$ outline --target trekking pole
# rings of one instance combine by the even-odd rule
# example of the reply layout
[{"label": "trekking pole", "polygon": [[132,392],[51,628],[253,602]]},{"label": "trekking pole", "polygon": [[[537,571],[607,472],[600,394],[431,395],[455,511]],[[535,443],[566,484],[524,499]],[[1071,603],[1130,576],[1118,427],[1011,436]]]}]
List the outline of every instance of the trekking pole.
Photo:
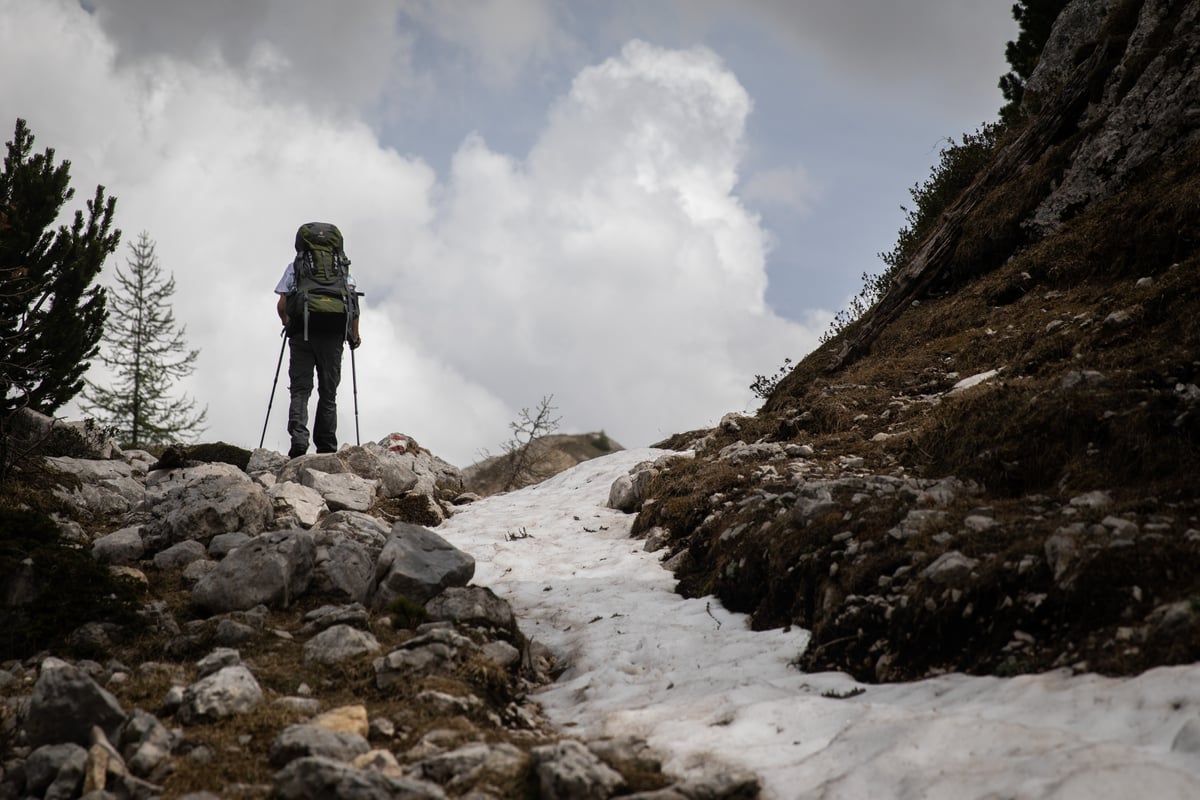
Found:
[{"label": "trekking pole", "polygon": [[264,441],[272,405],[282,361],[283,352],[287,342],[286,335],[286,328],[282,328],[281,333],[282,341],[278,360],[269,401],[265,420],[259,447],[261,450]]},{"label": "trekking pole", "polygon": [[352,383],[354,403],[355,426],[356,436],[356,445],[361,445],[359,430],[359,415],[357,397],[357,388],[356,371],[355,352],[356,348],[350,348],[352,371]]},{"label": "trekking pole", "polygon": [[[356,438],[356,447],[361,445],[359,430],[359,415],[357,397],[357,387],[355,353],[356,347],[350,347],[352,370],[352,382],[355,422]],[[363,292],[353,291],[353,300],[355,312],[358,310],[358,298],[366,295]],[[351,321],[349,314],[347,316],[347,328],[349,328]]]}]

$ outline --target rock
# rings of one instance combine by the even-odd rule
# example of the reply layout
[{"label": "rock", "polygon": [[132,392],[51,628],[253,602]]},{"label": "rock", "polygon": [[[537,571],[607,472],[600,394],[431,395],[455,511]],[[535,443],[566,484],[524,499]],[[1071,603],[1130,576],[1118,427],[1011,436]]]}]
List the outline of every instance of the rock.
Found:
[{"label": "rock", "polygon": [[1048,565],[1053,573],[1055,582],[1059,582],[1068,572],[1074,564],[1077,558],[1079,550],[1078,545],[1074,537],[1065,530],[1060,528],[1057,532],[1048,537],[1044,544],[1044,554]]},{"label": "rock", "polygon": [[291,460],[277,472],[277,481],[282,482],[288,482],[303,483],[301,475],[306,471],[310,470],[330,474],[347,473],[349,469],[336,453],[327,453],[325,454],[308,454]]},{"label": "rock", "polygon": [[327,730],[353,733],[362,737],[366,737],[370,729],[367,708],[362,705],[350,705],[336,708],[321,714],[312,720],[310,724]]},{"label": "rock", "polygon": [[253,674],[244,666],[239,664],[225,667],[193,684],[184,691],[181,705],[178,711],[179,720],[187,725],[204,722],[212,722],[251,710],[263,701],[263,693]]},{"label": "rock", "polygon": [[360,770],[370,770],[401,779],[405,777],[405,771],[400,765],[394,755],[388,750],[374,749],[353,759],[349,764],[354,768]]},{"label": "rock", "polygon": [[305,664],[315,663],[325,665],[331,665],[377,652],[381,649],[379,642],[371,633],[345,625],[335,625],[324,630],[305,643],[303,650]]},{"label": "rock", "polygon": [[1067,372],[1059,381],[1060,388],[1067,389],[1071,389],[1080,387],[1095,386],[1106,382],[1107,378],[1101,372],[1090,370]]},{"label": "rock", "polygon": [[273,518],[272,504],[262,487],[235,466],[222,463],[210,463],[166,472],[153,473],[149,476],[145,501],[152,518],[143,528],[143,540],[149,552],[156,552],[176,542],[191,539],[206,541],[219,534],[237,531],[254,534],[264,530]]},{"label": "rock", "polygon": [[83,671],[56,659],[45,659],[31,697],[25,728],[30,745],[36,747],[43,744],[74,743],[82,746],[90,744],[92,726],[98,726],[108,735],[112,736],[126,720],[126,715],[113,695],[98,685]]},{"label": "rock", "polygon": [[337,798],[341,800],[390,800],[397,797],[406,800],[445,800],[446,795],[434,784],[391,776],[374,770],[359,770],[335,760],[315,756],[295,759],[274,776],[274,797],[278,800],[318,800],[324,798]]},{"label": "rock", "polygon": [[342,762],[347,762],[369,751],[370,747],[366,739],[358,733],[334,730],[310,724],[295,724],[287,727],[272,743],[269,754],[269,762],[272,768],[278,769],[299,758],[314,756],[327,758]]},{"label": "rock", "polygon": [[215,560],[221,560],[233,550],[250,541],[253,537],[241,531],[237,531],[215,535],[209,542],[208,551],[208,556]]},{"label": "rock", "polygon": [[314,565],[313,587],[316,591],[356,602],[364,600],[374,572],[376,555],[356,541],[342,540],[328,545],[322,545],[317,548]]},{"label": "rock", "polygon": [[628,475],[621,475],[611,484],[607,506],[626,513],[632,513],[637,510],[640,505],[641,499],[635,494],[632,477]]},{"label": "rock", "polygon": [[664,528],[659,526],[655,526],[646,532],[644,547],[645,552],[657,552],[663,549],[669,544],[670,538],[670,532]]},{"label": "rock", "polygon": [[287,464],[289,460],[286,455],[264,448],[253,449],[245,470],[249,474],[264,472],[275,473]]},{"label": "rock", "polygon": [[165,763],[177,744],[179,738],[165,727],[154,715],[135,709],[119,732],[117,739],[120,743],[122,757],[131,772],[138,777],[153,779],[159,769]]},{"label": "rock", "polygon": [[162,570],[183,568],[195,561],[207,558],[207,548],[199,542],[191,540],[186,540],[175,544],[155,554],[153,560],[155,567]]},{"label": "rock", "polygon": [[302,484],[289,481],[276,483],[266,491],[273,502],[276,516],[292,520],[300,527],[311,528],[329,508],[320,492]]},{"label": "rock", "polygon": [[387,541],[390,530],[389,526],[377,518],[361,512],[351,511],[336,511],[325,517],[312,531],[317,543],[327,545],[348,539],[362,545],[377,557]]},{"label": "rock", "polygon": [[482,655],[502,668],[506,669],[515,666],[521,658],[521,653],[517,648],[507,642],[500,640],[484,643],[480,648]]},{"label": "rock", "polygon": [[624,778],[617,772],[606,765],[582,744],[573,740],[565,740],[556,744],[536,747],[530,751],[534,773],[537,779],[540,792],[539,797],[545,800],[606,800],[624,787]]},{"label": "rock", "polygon": [[241,661],[239,650],[227,647],[218,647],[198,661],[196,665],[197,674],[199,678],[204,678],[226,667],[240,665]]},{"label": "rock", "polygon": [[510,744],[471,743],[447,752],[433,755],[423,759],[416,764],[414,770],[420,776],[452,789],[467,788],[483,773],[495,778],[512,780],[518,776],[529,760],[519,749]]},{"label": "rock", "polygon": [[92,556],[101,563],[119,565],[129,565],[137,562],[145,552],[140,531],[140,526],[131,526],[119,530],[95,540],[92,547]]},{"label": "rock", "polygon": [[350,510],[364,512],[368,510],[374,502],[379,481],[360,477],[352,473],[328,474],[312,469],[307,469],[301,472],[301,481],[303,485],[317,491],[331,510]]},{"label": "rock", "polygon": [[1112,505],[1113,500],[1111,494],[1105,491],[1097,490],[1072,497],[1069,501],[1069,505],[1074,508],[1095,509],[1105,508]]},{"label": "rock", "polygon": [[481,627],[497,628],[515,634],[517,627],[516,617],[510,604],[496,595],[490,588],[471,586],[469,587],[449,587],[426,603],[425,607],[432,621],[447,621]]},{"label": "rock", "polygon": [[146,490],[142,482],[134,477],[133,467],[124,461],[112,460],[84,459],[71,457],[48,457],[45,462],[50,469],[72,476],[78,481],[78,485],[70,490],[62,488],[54,493],[79,509],[101,514],[125,513],[138,506],[146,496]]},{"label": "rock", "polygon": [[30,796],[43,797],[48,789],[65,770],[74,775],[74,788],[82,784],[84,767],[87,757],[87,750],[78,744],[72,743],[45,744],[34,749],[25,762],[25,793]]},{"label": "rock", "polygon": [[394,498],[399,497],[415,489],[420,482],[419,477],[403,457],[405,450],[393,451],[375,444],[369,444],[364,446],[347,447],[339,455],[353,473],[364,478],[378,481],[378,491],[383,497]]},{"label": "rock", "polygon": [[936,584],[953,588],[965,588],[969,583],[972,571],[977,567],[979,562],[975,559],[966,556],[958,551],[950,551],[943,554],[921,571],[921,575]]},{"label": "rock", "polygon": [[409,640],[385,656],[374,660],[373,665],[378,689],[385,689],[402,682],[409,681],[414,672],[432,673],[451,668],[462,654],[474,652],[477,648],[471,640],[448,628],[437,628]]},{"label": "rock", "polygon": [[349,625],[365,629],[369,622],[369,615],[365,607],[358,602],[349,605],[337,606],[330,605],[322,606],[305,614],[305,624],[300,631],[301,635],[310,635],[338,624]]},{"label": "rock", "polygon": [[212,572],[202,578],[192,591],[192,603],[199,610],[210,613],[249,609],[261,604],[274,608],[285,608],[306,591],[312,578],[315,548],[312,537],[307,531],[293,530],[262,534],[228,554]]},{"label": "rock", "polygon": [[375,611],[382,610],[398,597],[402,596],[415,603],[424,603],[446,588],[453,586],[465,586],[474,575],[475,563],[473,557],[459,550],[437,534],[423,527],[398,522],[393,528],[388,542],[379,556],[367,594],[367,607]]},{"label": "rock", "polygon": [[186,566],[181,573],[181,577],[185,586],[193,588],[206,576],[217,569],[218,562],[205,558],[193,561]]}]

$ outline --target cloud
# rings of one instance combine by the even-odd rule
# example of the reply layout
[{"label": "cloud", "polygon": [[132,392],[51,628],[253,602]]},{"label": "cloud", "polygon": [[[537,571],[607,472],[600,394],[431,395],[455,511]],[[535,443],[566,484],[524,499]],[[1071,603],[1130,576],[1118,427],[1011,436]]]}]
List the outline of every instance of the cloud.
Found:
[{"label": "cloud", "polygon": [[526,66],[543,61],[557,51],[571,46],[570,39],[556,21],[556,4],[545,0],[460,0],[454,3],[438,2],[434,0],[411,0],[403,5],[404,15],[425,31],[468,54],[479,77],[486,83],[504,85],[511,84]]},{"label": "cloud", "polygon": [[787,209],[796,214],[806,215],[820,198],[820,188],[808,172],[803,166],[772,168],[756,172],[748,177],[741,186],[739,193],[746,201],[755,204]]},{"label": "cloud", "polygon": [[[193,378],[180,387],[209,409],[208,439],[256,446],[280,346],[272,289],[290,253],[295,227],[306,220],[337,221],[364,291],[363,347],[356,353],[358,421],[366,440],[402,430],[457,464],[504,440],[517,410],[553,393],[566,430],[604,430],[626,446],[644,444],[683,429],[705,425],[749,402],[748,378],[814,346],[822,319],[803,326],[777,318],[764,303],[766,234],[735,193],[749,97],[717,57],[706,49],[668,50],[637,41],[581,73],[550,113],[532,149],[521,157],[494,151],[478,135],[465,138],[445,175],[382,144],[367,124],[267,90],[250,67],[175,58],[127,59],[95,18],[66,2],[29,4],[0,0],[0,69],[30,77],[0,86],[0,105],[27,116],[40,146],[53,146],[73,163],[73,184],[84,197],[97,182],[119,196],[117,221],[129,240],[142,229],[156,241],[159,261],[177,280],[175,314],[201,352]],[[285,450],[286,377],[280,378],[267,445]],[[353,440],[355,396],[347,379],[340,394],[340,439]]]},{"label": "cloud", "polygon": [[763,28],[804,55],[816,55],[832,68],[827,81],[834,84],[852,83],[873,86],[880,95],[902,94],[911,105],[916,94],[926,96],[945,108],[979,101],[979,86],[994,86],[1005,69],[1003,41],[997,41],[997,28],[1007,29],[1015,39],[1017,30],[1008,4],[982,0],[908,0],[904,2],[879,2],[875,0],[740,0],[734,12],[725,0],[674,0],[677,13],[707,26],[719,25],[723,15],[735,14],[742,20],[757,21]]},{"label": "cloud", "polygon": [[115,47],[120,67],[143,63],[182,62],[211,69],[227,68],[258,87],[265,96],[299,99],[335,114],[371,105],[394,85],[411,86],[421,81],[412,67],[411,40],[396,29],[398,0],[354,0],[352,13],[337,3],[301,3],[290,0],[205,0],[201,2],[164,2],[160,0],[88,0],[98,22]]}]

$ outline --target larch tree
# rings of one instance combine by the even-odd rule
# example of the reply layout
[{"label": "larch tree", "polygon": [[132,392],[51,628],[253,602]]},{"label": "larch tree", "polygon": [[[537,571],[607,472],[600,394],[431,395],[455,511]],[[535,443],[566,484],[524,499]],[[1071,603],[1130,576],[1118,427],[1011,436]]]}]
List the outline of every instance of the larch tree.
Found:
[{"label": "larch tree", "polygon": [[141,232],[136,243],[130,243],[132,257],[126,261],[127,270],[118,267],[109,297],[109,320],[104,332],[100,360],[112,373],[112,385],[106,387],[89,380],[83,394],[89,411],[105,424],[113,427],[122,442],[134,447],[187,440],[202,432],[208,409],[196,410],[195,401],[184,396],[173,396],[174,382],[193,373],[198,350],[187,349],[184,336],[186,329],[177,325],[170,302],[175,290],[174,275],[164,275],[155,252],[155,244],[146,232]]},{"label": "larch tree", "polygon": [[116,250],[121,232],[112,228],[116,198],[105,197],[104,186],[98,186],[84,213],[76,210],[71,226],[54,226],[64,205],[73,197],[69,160],[56,164],[53,148],[33,154],[34,137],[23,119],[17,119],[0,175],[0,434],[7,416],[25,406],[50,415],[82,390],[90,359],[96,355],[106,315],[105,289],[93,285],[107,256]]}]

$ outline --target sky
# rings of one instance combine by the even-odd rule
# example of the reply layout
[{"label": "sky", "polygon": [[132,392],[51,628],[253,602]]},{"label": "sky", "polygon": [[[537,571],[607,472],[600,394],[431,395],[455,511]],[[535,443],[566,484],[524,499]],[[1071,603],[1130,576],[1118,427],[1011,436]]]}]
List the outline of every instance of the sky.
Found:
[{"label": "sky", "polygon": [[476,558],[475,584],[487,586],[512,604],[524,635],[547,646],[569,666],[560,679],[535,695],[549,719],[569,735],[584,738],[636,736],[648,742],[674,776],[692,776],[715,767],[757,774],[766,800],[872,798],[896,800],[961,800],[965,798],[1008,798],[1012,800],[1185,800],[1200,796],[1200,665],[1158,668],[1135,677],[1111,678],[1062,670],[1008,678],[949,675],[904,684],[860,685],[843,673],[804,673],[790,665],[808,643],[808,632],[799,628],[751,631],[746,617],[726,611],[715,598],[683,598],[673,592],[674,577],[629,532],[634,517],[605,508],[611,483],[637,463],[665,452],[638,448],[589,461],[536,486],[464,506],[436,532]]},{"label": "sky", "polygon": [[[286,0],[0,0],[0,71],[11,77],[0,83],[0,123],[26,118],[38,149],[51,147],[72,165],[72,215],[100,184],[115,197],[123,242],[100,280],[109,286],[140,231],[152,238],[160,266],[177,280],[173,312],[199,356],[178,390],[208,409],[203,439],[256,447],[271,407],[265,446],[286,452],[287,370],[271,384],[282,346],[272,293],[302,222],[331,221],[341,227],[363,298],[362,339],[339,394],[339,436],[345,443],[403,432],[459,467],[500,449],[520,411],[551,397],[563,432],[603,431],[625,447],[645,446],[680,431],[711,426],[727,411],[753,412],[752,380],[806,354],[895,242],[910,187],[924,180],[946,141],[996,118],[1005,43],[1017,35],[1008,0],[613,0],[364,0],[349,5]],[[110,377],[95,365],[88,377],[102,384]]]}]

